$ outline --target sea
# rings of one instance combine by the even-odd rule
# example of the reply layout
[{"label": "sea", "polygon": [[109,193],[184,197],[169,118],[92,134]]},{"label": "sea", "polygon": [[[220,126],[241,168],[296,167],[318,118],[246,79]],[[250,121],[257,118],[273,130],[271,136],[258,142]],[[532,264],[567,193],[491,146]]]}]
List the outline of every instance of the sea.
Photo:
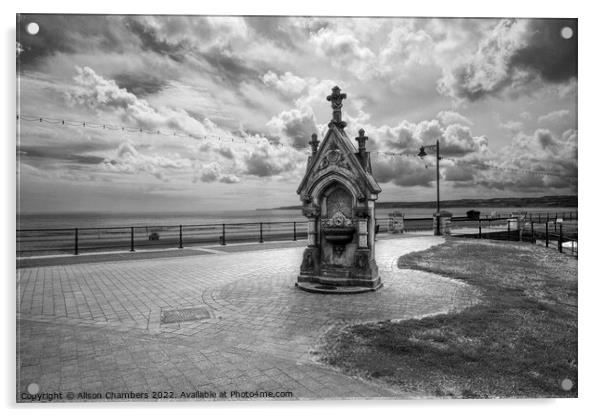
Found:
[{"label": "sea", "polygon": [[[306,222],[299,209],[262,209],[260,210],[231,210],[209,211],[139,213],[94,212],[62,213],[29,213],[17,215],[17,230],[36,229],[87,228],[143,226],[163,226],[248,223],[290,221]],[[474,209],[481,212],[481,216],[496,214],[503,215],[511,213],[549,213],[553,215],[557,213],[562,218],[562,213],[577,212],[577,207],[530,207],[526,208],[516,207],[452,207],[442,209],[452,213],[453,216],[465,216],[467,211]],[[384,209],[376,209],[376,218],[387,218],[393,212],[402,212],[406,218],[424,218],[431,217],[435,209],[426,207],[424,208]]]}]

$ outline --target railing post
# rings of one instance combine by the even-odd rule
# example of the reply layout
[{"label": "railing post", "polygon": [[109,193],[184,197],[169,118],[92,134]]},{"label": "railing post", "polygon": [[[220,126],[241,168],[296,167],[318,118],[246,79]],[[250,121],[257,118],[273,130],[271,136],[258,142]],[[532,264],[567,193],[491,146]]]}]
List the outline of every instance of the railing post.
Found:
[{"label": "railing post", "polygon": [[549,247],[549,240],[548,227],[549,223],[547,222],[546,221],[545,233],[545,237],[546,247]]},{"label": "railing post", "polygon": [[563,252],[562,241],[562,223],[560,223],[559,228],[559,233],[558,246],[558,250],[561,254]]},{"label": "railing post", "polygon": [[478,224],[478,228],[479,232],[478,237],[480,240],[482,236],[481,235],[481,221],[479,218]]},{"label": "railing post", "polygon": [[531,224],[531,239],[533,244],[537,243],[536,242],[536,241],[534,233],[534,225],[532,221]]},{"label": "railing post", "polygon": [[259,243],[263,243],[264,242],[263,237],[263,224],[264,223],[260,222],[260,232]]},{"label": "railing post", "polygon": [[507,240],[510,240],[510,223],[511,222],[507,221]]},{"label": "railing post", "polygon": [[221,241],[221,245],[226,245],[226,228],[225,224],[222,224],[222,232]]},{"label": "railing post", "polygon": [[75,228],[75,238],[74,243],[75,245],[74,250],[74,254],[77,255],[79,254],[78,239],[78,228]]},{"label": "railing post", "polygon": [[179,249],[182,249],[183,247],[183,234],[182,230],[183,226],[181,224],[179,227]]},{"label": "railing post", "polygon": [[293,241],[296,241],[297,240],[296,227],[296,221],[294,221],[293,224]]},{"label": "railing post", "polygon": [[130,234],[130,252],[134,252],[134,227],[131,227]]}]

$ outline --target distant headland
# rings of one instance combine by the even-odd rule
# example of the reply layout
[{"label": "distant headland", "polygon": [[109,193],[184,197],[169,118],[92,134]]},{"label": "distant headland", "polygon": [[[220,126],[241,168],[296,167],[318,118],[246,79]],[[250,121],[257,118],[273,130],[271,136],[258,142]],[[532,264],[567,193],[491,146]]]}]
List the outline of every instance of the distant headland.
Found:
[{"label": "distant headland", "polygon": [[[471,207],[475,208],[490,207],[578,207],[578,199],[577,195],[563,195],[561,196],[523,197],[498,198],[482,199],[469,199],[443,200],[439,203],[441,208],[463,207]],[[436,208],[436,201],[424,201],[422,202],[376,202],[376,209],[415,208]],[[268,209],[259,209],[257,210],[290,209],[302,209],[299,204],[294,206],[286,206]]]}]

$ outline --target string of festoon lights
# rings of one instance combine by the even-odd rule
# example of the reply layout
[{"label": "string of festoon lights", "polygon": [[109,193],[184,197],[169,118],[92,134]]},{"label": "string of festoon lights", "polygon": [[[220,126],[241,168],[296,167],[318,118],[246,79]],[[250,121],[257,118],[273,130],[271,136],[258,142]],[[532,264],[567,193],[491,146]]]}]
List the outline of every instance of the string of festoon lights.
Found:
[{"label": "string of festoon lights", "polygon": [[284,144],[277,141],[266,138],[262,138],[209,134],[210,133],[198,134],[193,134],[175,129],[168,130],[164,129],[152,129],[98,122],[80,121],[48,117],[17,114],[17,121],[22,121],[39,123],[43,123],[51,125],[67,127],[76,127],[105,130],[118,131],[130,133],[135,133],[173,137],[183,137],[201,140],[211,140],[224,143],[256,144],[267,143],[276,148],[282,148],[287,147],[301,150],[305,150],[309,149],[307,145]]},{"label": "string of festoon lights", "polygon": [[[195,135],[176,129],[169,130],[161,129],[148,129],[109,123],[69,120],[61,118],[17,114],[17,121],[43,123],[58,127],[76,127],[116,131],[173,137],[185,137],[200,140],[208,140],[225,145],[232,144],[259,144],[266,143],[275,148],[292,148],[297,150],[310,152],[309,145],[302,145],[286,144],[266,138],[247,137],[209,134]],[[447,160],[459,165],[466,165],[499,171],[542,176],[555,176],[572,178],[577,176],[558,172],[505,167],[481,161],[472,161],[453,158],[440,158],[443,160]],[[370,153],[380,159],[407,158],[414,155],[407,153],[383,151],[374,151]],[[426,163],[425,168],[431,168],[431,164]]]}]

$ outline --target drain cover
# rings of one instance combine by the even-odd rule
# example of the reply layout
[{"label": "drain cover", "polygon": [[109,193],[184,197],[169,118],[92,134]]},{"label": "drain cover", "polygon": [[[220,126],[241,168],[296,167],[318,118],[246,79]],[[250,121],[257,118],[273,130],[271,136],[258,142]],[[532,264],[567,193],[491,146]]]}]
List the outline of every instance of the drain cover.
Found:
[{"label": "drain cover", "polygon": [[324,284],[316,286],[317,289],[328,290],[336,290],[337,288],[338,287],[331,285]]},{"label": "drain cover", "polygon": [[180,323],[180,322],[195,321],[207,319],[211,318],[209,311],[203,307],[191,307],[189,308],[162,310],[161,317],[161,324]]}]

